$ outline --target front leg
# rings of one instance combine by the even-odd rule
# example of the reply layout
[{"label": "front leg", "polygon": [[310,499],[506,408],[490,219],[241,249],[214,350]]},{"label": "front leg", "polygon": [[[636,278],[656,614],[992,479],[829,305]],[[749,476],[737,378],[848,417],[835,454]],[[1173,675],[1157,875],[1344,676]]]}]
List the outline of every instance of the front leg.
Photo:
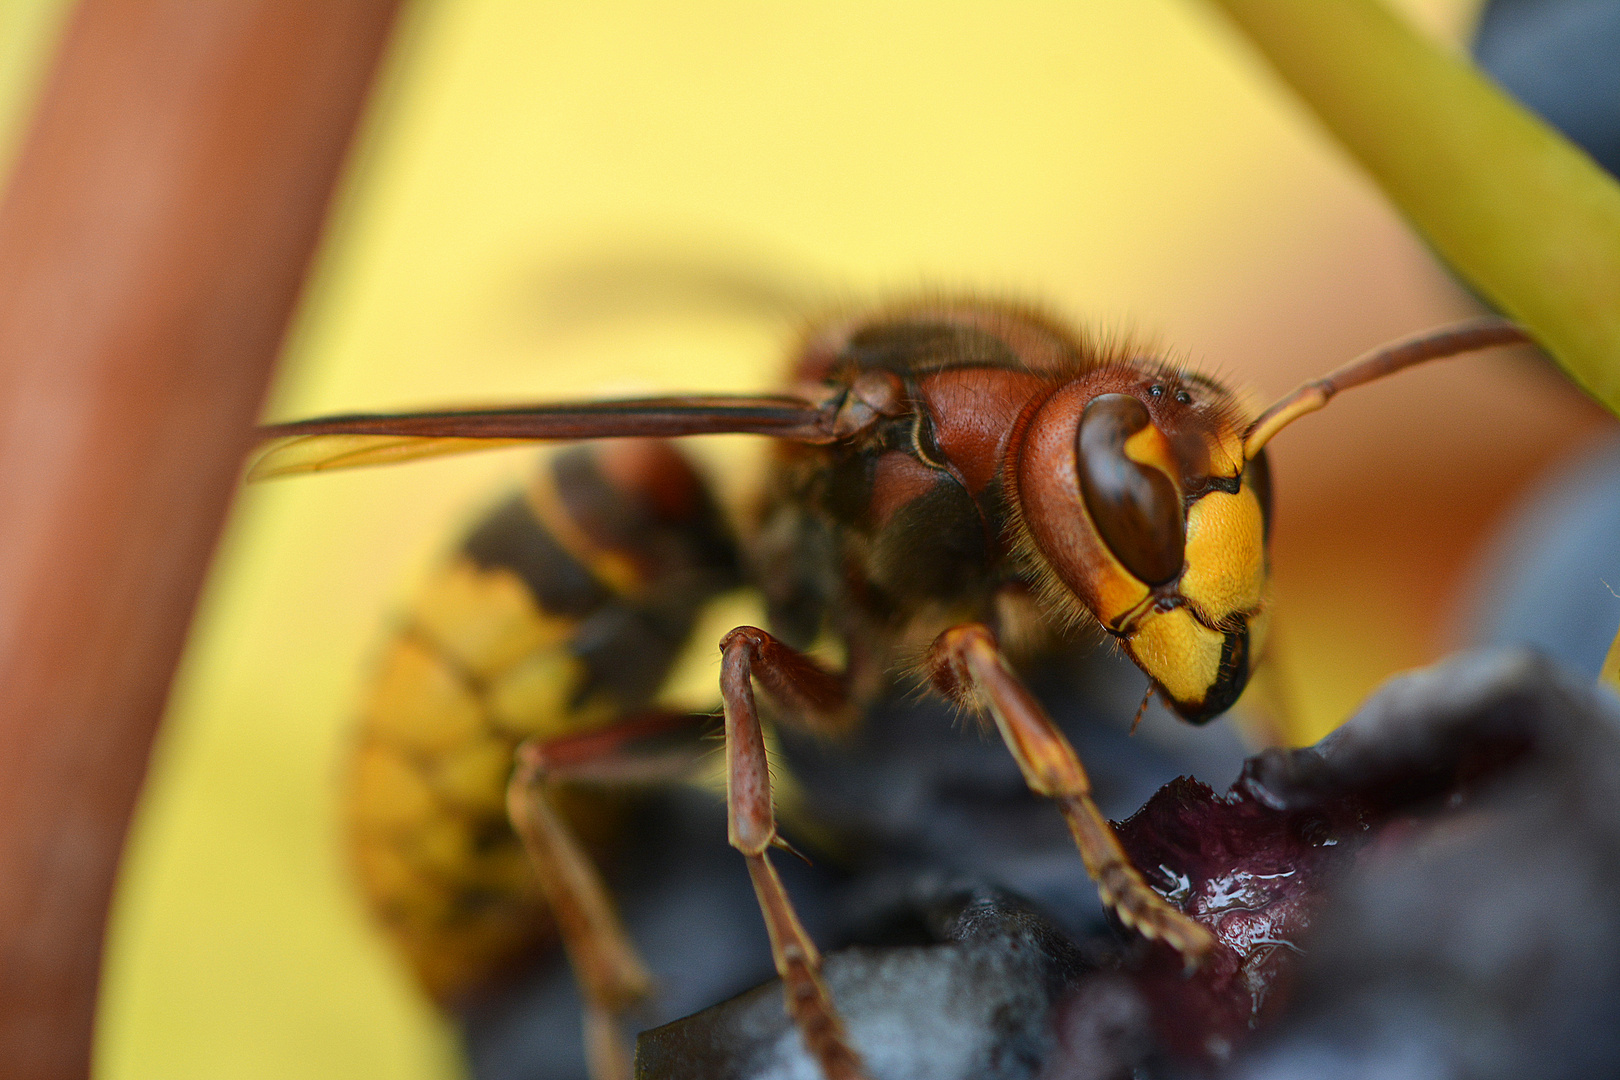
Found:
[{"label": "front leg", "polygon": [[1115,910],[1123,923],[1149,938],[1161,939],[1181,953],[1190,966],[1200,962],[1214,942],[1206,929],[1168,904],[1131,864],[1112,828],[1091,798],[1089,780],[1075,751],[1019,677],[1009,667],[988,627],[977,623],[955,626],[938,636],[924,662],[935,687],[952,700],[988,709],[1031,790],[1057,801],[1105,905]]}]

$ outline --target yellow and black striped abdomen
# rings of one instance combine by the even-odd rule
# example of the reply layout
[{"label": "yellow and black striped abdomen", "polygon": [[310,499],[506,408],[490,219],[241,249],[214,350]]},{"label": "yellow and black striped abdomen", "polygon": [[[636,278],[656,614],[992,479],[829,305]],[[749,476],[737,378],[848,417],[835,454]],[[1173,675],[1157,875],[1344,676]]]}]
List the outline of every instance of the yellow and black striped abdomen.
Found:
[{"label": "yellow and black striped abdomen", "polygon": [[[549,739],[597,728],[648,703],[664,680],[704,603],[739,580],[735,547],[702,481],[673,447],[653,440],[575,447],[546,461],[530,489],[500,506],[476,526],[453,556],[434,570],[396,636],[386,646],[362,713],[348,793],[349,830],[360,880],[373,908],[428,990],[441,1001],[471,989],[552,936],[551,924],[520,844],[505,816],[505,790],[515,747],[526,738]],[[607,796],[570,793],[560,808],[589,845],[606,842],[618,815]]]}]

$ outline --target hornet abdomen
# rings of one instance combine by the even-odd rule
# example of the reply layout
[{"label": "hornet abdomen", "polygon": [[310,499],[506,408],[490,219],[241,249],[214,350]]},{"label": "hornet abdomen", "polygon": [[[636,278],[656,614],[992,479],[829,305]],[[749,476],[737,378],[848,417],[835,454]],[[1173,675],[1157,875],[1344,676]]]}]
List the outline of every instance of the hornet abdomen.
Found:
[{"label": "hornet abdomen", "polygon": [[[383,653],[364,701],[348,786],[348,829],[356,867],[371,906],[426,988],[441,1001],[474,988],[553,936],[553,927],[521,845],[507,819],[505,790],[517,744],[594,730],[647,705],[657,694],[704,604],[739,581],[736,547],[704,483],[679,452],[666,443],[640,439],[572,448],[545,461],[533,484],[480,520],[452,556],[434,570]],[[569,791],[558,808],[590,846],[608,843],[622,806],[602,795]]]}]

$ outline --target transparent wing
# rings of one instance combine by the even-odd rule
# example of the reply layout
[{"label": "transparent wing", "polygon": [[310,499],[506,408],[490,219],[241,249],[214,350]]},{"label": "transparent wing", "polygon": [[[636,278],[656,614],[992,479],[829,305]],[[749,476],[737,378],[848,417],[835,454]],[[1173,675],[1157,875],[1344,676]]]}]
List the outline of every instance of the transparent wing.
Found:
[{"label": "transparent wing", "polygon": [[811,443],[832,442],[833,411],[825,406],[791,396],[682,396],[613,400],[525,407],[451,410],[396,414],[360,414],[325,417],[261,427],[262,442],[247,476],[254,479],[406,461],[530,442],[625,437],[675,437],[705,434],[746,433]]}]

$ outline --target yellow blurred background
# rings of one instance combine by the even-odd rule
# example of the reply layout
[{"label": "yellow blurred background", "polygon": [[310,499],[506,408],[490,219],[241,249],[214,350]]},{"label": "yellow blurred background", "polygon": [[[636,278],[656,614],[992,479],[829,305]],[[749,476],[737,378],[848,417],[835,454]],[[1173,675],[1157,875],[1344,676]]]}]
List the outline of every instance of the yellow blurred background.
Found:
[{"label": "yellow blurred background", "polygon": [[[515,0],[442,0],[408,7],[269,405],[269,415],[663,390],[743,391],[771,387],[794,325],[677,295],[582,308],[576,285],[604,267],[661,264],[739,273],[820,299],[846,300],[931,285],[1036,298],[1083,323],[1143,335],[1244,390],[1256,405],[1386,339],[1468,314],[1471,306],[1382,200],[1212,12],[1193,0],[1093,0],[1010,5],[698,2],[541,5]],[[529,467],[530,454],[502,451],[455,461],[267,484],[241,493],[194,628],[128,854],[109,941],[95,1067],[102,1078],[451,1077],[462,1071],[451,1032],[408,984],[350,892],[338,840],[335,789],[353,703],[386,623],[429,561],[491,496]],[[1445,650],[1452,596],[1483,531],[1544,466],[1588,441],[1604,422],[1593,408],[1526,357],[1496,356],[1443,364],[1352,394],[1276,442],[1277,689],[1299,742],[1324,734],[1381,678]],[[0,0],[0,161],[15,143],[66,7],[55,0]],[[1466,0],[1411,0],[1401,6],[1442,41],[1462,38],[1474,7]],[[759,452],[744,440],[707,440],[704,453],[741,486]]]}]

